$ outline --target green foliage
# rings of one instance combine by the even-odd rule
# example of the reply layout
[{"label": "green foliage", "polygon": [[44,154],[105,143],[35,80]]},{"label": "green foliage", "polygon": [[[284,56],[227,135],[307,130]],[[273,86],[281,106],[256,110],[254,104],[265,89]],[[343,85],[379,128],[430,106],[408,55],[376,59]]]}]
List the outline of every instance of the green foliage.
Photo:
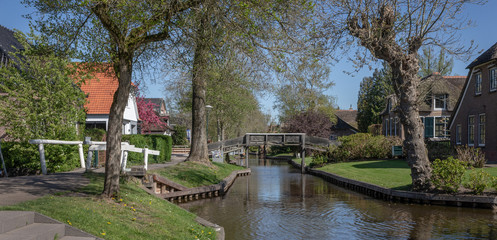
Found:
[{"label": "green foliage", "polygon": [[316,153],[312,158],[312,160],[309,166],[312,168],[319,167],[323,166],[327,161],[327,156],[325,152],[323,153],[319,152],[321,153]]},{"label": "green foliage", "polygon": [[482,170],[484,169],[479,169],[478,171],[474,171],[470,172],[469,179],[469,180],[464,186],[467,188],[471,189],[474,193],[479,195],[483,194],[484,190],[491,184],[492,184],[493,177],[488,173],[484,171]]},{"label": "green foliage", "polygon": [[177,125],[174,128],[174,132],[172,135],[172,144],[175,145],[187,145],[188,143],[186,132],[187,128],[185,126]]},{"label": "green foliage", "polygon": [[460,146],[456,147],[457,156],[459,160],[465,163],[470,166],[477,168],[483,168],[486,162],[485,154],[482,152],[480,148],[471,147],[466,145],[462,146]]},{"label": "green foliage", "polygon": [[367,77],[362,80],[360,87],[357,106],[358,106],[358,113],[357,117],[358,127],[361,132],[368,132],[368,127],[373,124],[380,124],[382,121],[380,114],[385,109],[387,96],[393,93],[392,83],[391,82],[392,74],[390,68],[385,64],[381,70],[376,69],[372,77]]},{"label": "green foliage", "polygon": [[[85,121],[84,107],[85,95],[77,86],[86,77],[76,73],[76,66],[66,58],[58,57],[49,45],[48,47],[45,39],[32,35],[28,37],[20,33],[16,33],[19,41],[25,49],[14,54],[16,65],[0,68],[0,92],[7,92],[8,96],[0,98],[0,125],[5,126],[8,137],[16,142],[2,143],[2,148],[9,174],[18,175],[32,174],[40,171],[40,163],[37,145],[28,144],[28,140],[35,139],[75,140],[82,139],[81,135],[77,135],[77,124]],[[72,170],[79,165],[79,157],[77,147],[73,146],[51,145],[45,145],[45,151],[48,171],[55,172]]]},{"label": "green foliage", "polygon": [[462,182],[464,174],[466,170],[466,165],[462,162],[452,157],[450,157],[445,160],[436,159],[432,165],[432,176],[431,180],[435,187],[444,191],[449,192],[457,192]]},{"label": "green foliage", "polygon": [[422,54],[419,55],[419,63],[420,67],[419,72],[420,77],[425,77],[436,72],[443,76],[447,76],[451,74],[454,62],[452,58],[446,60],[446,50],[443,48],[440,49],[438,56],[434,53],[434,49],[430,46],[426,46],[422,48]]},{"label": "green foliage", "polygon": [[[426,141],[425,145],[428,152],[428,157],[432,162],[436,159],[445,159],[453,155],[453,149],[450,143],[450,141]],[[459,161],[460,160],[462,159],[458,157]]]},{"label": "green foliage", "polygon": [[[172,149],[172,137],[165,135],[123,135],[122,140],[128,142],[132,145],[134,145],[139,148],[147,148],[160,151],[160,156],[149,155],[149,163],[162,163],[170,161],[171,157]],[[135,164],[143,164],[143,160],[144,158],[143,153],[137,153],[129,152],[128,161]]]},{"label": "green foliage", "polygon": [[[38,145],[19,142],[2,142],[2,153],[4,157],[7,170],[9,176],[19,176],[39,173],[41,171],[39,151],[38,150]],[[45,151],[45,155],[48,172],[60,172],[69,171],[80,166],[78,147],[74,145],[58,145],[44,144]]]},{"label": "green foliage", "polygon": [[106,136],[106,131],[102,129],[94,128],[90,128],[92,129],[85,129],[85,133],[84,136],[87,137],[91,137],[91,140],[94,141],[103,141],[104,139],[105,134]]}]

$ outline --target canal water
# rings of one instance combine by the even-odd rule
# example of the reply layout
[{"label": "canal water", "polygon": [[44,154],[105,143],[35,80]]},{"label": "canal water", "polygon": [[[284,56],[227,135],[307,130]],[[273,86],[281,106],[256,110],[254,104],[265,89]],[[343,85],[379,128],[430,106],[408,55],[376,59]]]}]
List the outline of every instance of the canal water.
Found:
[{"label": "canal water", "polygon": [[299,170],[292,167],[285,161],[275,160],[250,159],[249,164],[252,171],[251,175],[238,178],[225,196],[188,202],[179,205],[208,220],[224,227],[227,240],[236,239],[354,239],[497,239],[497,212],[487,209],[480,209],[434,206],[426,206],[413,204],[391,203],[378,200],[336,186],[314,176],[300,174]]}]

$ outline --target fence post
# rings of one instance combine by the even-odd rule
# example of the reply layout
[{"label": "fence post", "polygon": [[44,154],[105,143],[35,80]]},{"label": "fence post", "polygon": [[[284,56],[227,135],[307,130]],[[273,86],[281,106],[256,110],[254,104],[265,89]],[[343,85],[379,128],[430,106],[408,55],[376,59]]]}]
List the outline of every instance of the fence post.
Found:
[{"label": "fence post", "polygon": [[85,168],[84,154],[83,150],[83,146],[82,144],[78,144],[78,148],[79,152],[80,162],[81,168]]},{"label": "fence post", "polygon": [[6,172],[6,167],[5,163],[1,149],[1,138],[0,140],[0,156],[2,163],[4,175],[4,177],[8,177],[7,170]]},{"label": "fence post", "polygon": [[147,170],[148,166],[148,150],[149,150],[148,148],[144,148],[143,150],[144,156],[144,169]]},{"label": "fence post", "polygon": [[125,149],[122,153],[122,158],[121,165],[122,171],[125,171],[127,163],[128,153],[127,149],[126,151]]},{"label": "fence post", "polygon": [[42,172],[43,175],[47,175],[47,170],[45,156],[44,150],[44,146],[41,142],[38,146],[39,151],[40,155],[40,159]]},{"label": "fence post", "polygon": [[86,172],[89,172],[90,171],[91,161],[93,156],[93,152],[94,151],[90,150],[88,152],[86,164]]}]

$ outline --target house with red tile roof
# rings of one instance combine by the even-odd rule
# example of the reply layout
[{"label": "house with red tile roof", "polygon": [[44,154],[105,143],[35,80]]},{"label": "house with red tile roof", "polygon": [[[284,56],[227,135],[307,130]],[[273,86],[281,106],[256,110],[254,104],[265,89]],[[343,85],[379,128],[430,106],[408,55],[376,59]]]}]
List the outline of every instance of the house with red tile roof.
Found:
[{"label": "house with red tile roof", "polygon": [[[94,77],[88,80],[81,86],[81,90],[84,91],[87,97],[87,101],[85,107],[87,113],[86,120],[86,128],[98,128],[106,130],[108,129],[108,125],[110,109],[113,99],[114,94],[118,87],[118,80],[113,71],[98,72],[93,73]],[[139,117],[137,108],[135,94],[130,93],[123,118],[123,134],[138,134],[138,125]]]}]

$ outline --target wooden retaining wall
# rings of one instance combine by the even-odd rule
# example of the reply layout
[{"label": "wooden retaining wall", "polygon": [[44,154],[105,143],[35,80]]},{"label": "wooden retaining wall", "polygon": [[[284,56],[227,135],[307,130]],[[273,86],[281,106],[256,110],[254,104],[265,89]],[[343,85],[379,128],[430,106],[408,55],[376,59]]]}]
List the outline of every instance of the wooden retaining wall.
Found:
[{"label": "wooden retaining wall", "polygon": [[[497,209],[497,196],[461,195],[441,194],[404,191],[381,187],[376,185],[363,182],[346,178],[327,172],[306,168],[306,173],[323,178],[325,180],[338,186],[348,189],[379,199],[396,202],[439,205],[480,208],[488,208]],[[301,165],[289,159],[289,163],[300,170]]]},{"label": "wooden retaining wall", "polygon": [[231,174],[218,184],[193,188],[161,194],[160,197],[170,201],[179,201],[177,202],[196,200],[202,198],[212,197],[216,197],[222,195],[224,195],[231,186],[235,180],[239,176],[245,176],[251,173],[251,169],[244,169],[242,170],[235,171],[231,173]]}]

